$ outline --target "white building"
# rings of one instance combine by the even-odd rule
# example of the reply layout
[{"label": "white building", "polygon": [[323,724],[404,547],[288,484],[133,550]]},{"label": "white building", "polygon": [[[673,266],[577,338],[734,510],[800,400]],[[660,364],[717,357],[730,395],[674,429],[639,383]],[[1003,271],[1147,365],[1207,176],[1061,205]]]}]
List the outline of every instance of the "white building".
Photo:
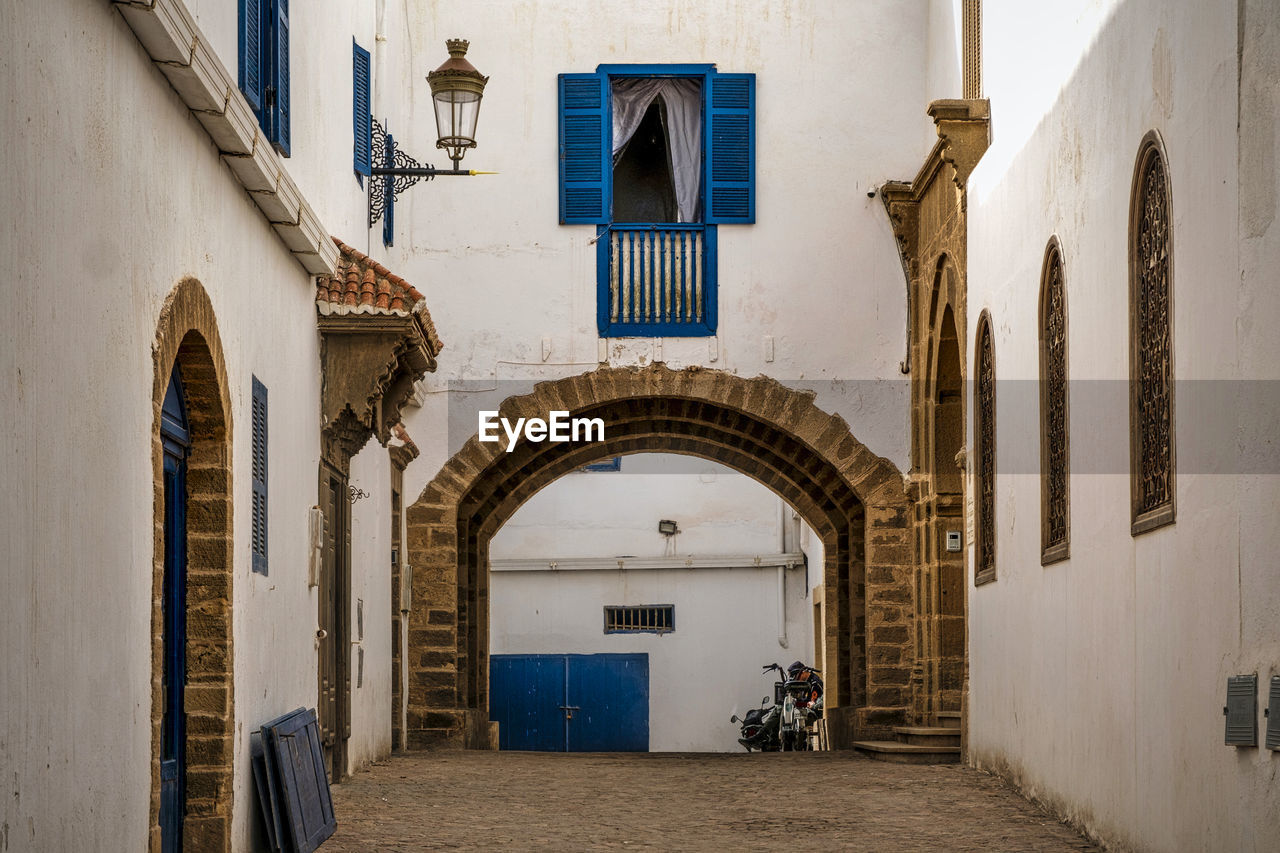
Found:
[{"label": "white building", "polygon": [[[586,471],[569,475],[545,489],[516,512],[494,540],[491,552],[491,679],[498,656],[643,655],[647,676],[636,687],[647,699],[631,721],[643,725],[648,741],[637,735],[630,745],[655,751],[740,751],[738,726],[728,722],[772,693],[777,674],[760,671],[769,663],[813,662],[813,602],[804,554],[800,552],[800,520],[766,488],[734,470],[712,462],[658,454],[621,457],[618,471]],[[503,748],[534,746],[537,741],[502,730]],[[674,521],[678,533],[666,536],[658,530],[661,521]],[[496,720],[502,698],[491,692],[490,709]],[[565,701],[589,706],[595,695]],[[609,686],[587,681],[592,694]]]},{"label": "white building", "polygon": [[[388,3],[384,0],[53,0],[1,8],[5,312],[0,322],[0,404],[12,416],[0,436],[0,766],[11,789],[0,806],[0,836],[11,850],[162,849],[180,825],[189,848],[241,851],[261,842],[249,748],[261,723],[299,706],[319,710],[327,772],[336,779],[393,750],[442,741],[489,746],[489,654],[648,653],[652,749],[733,748],[729,715],[769,689],[755,666],[799,658],[823,668],[838,744],[962,714],[967,761],[1001,774],[1108,844],[1136,849],[1266,850],[1280,833],[1280,795],[1266,729],[1280,707],[1280,587],[1276,575],[1278,295],[1280,25],[1270,0],[1037,4],[967,0],[594,3],[583,0]],[[370,223],[370,170],[389,132],[403,155],[436,162],[429,74],[460,35],[488,80],[471,168],[500,174],[419,183]],[[609,418],[599,446],[496,445],[474,441],[479,409],[531,416],[552,407]],[[700,461],[606,504],[609,475],[572,473],[601,458],[643,459],[661,452]],[[641,637],[602,633],[603,607],[676,604],[676,632]],[[686,675],[707,685],[696,701],[673,699]],[[663,518],[681,525],[672,541],[655,531]]]}]

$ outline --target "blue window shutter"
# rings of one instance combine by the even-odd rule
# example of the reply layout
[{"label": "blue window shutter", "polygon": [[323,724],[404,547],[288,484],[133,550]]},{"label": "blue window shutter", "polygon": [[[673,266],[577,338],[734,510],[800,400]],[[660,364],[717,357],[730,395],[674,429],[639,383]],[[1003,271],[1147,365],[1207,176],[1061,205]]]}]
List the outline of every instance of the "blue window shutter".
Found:
[{"label": "blue window shutter", "polygon": [[252,570],[266,576],[268,567],[267,514],[268,502],[267,498],[268,426],[267,390],[257,377],[252,377],[252,550]]},{"label": "blue window shutter", "polygon": [[611,165],[608,78],[602,74],[560,74],[559,79],[559,140],[560,224],[606,224],[609,219],[612,169]]},{"label": "blue window shutter", "polygon": [[371,176],[371,145],[370,68],[370,54],[353,41],[353,122],[354,144],[354,171],[360,175]]},{"label": "blue window shutter", "polygon": [[275,96],[273,128],[273,143],[282,156],[289,157],[291,148],[290,117],[290,78],[288,0],[270,0],[275,6],[275,51],[274,58]]},{"label": "blue window shutter", "polygon": [[262,75],[261,12],[261,0],[239,0],[238,31],[238,46],[239,50],[238,67],[239,87],[253,111],[261,121],[262,92],[263,88]]},{"label": "blue window shutter", "polygon": [[755,221],[755,74],[722,74],[712,73],[707,76],[707,136],[706,223],[749,224]]}]

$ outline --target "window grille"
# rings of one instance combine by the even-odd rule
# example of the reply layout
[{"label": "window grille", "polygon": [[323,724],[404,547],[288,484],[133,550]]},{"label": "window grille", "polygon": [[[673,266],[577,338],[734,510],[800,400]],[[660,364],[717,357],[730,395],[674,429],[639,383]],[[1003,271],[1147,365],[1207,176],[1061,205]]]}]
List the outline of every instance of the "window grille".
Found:
[{"label": "window grille", "polygon": [[977,507],[976,527],[977,531],[975,583],[984,583],[995,579],[994,483],[995,479],[995,398],[994,357],[989,315],[985,311],[979,321],[976,359],[977,363],[976,405],[976,420],[975,425],[977,466],[975,488]]},{"label": "window grille", "polygon": [[1138,158],[1131,201],[1130,236],[1130,394],[1132,531],[1135,535],[1174,521],[1175,490],[1172,319],[1172,238],[1168,175],[1158,136],[1152,133],[1145,139]]},{"label": "window grille", "polygon": [[268,496],[267,485],[268,444],[267,389],[256,377],[252,377],[252,570],[265,576],[268,572],[267,545]]},{"label": "window grille", "polygon": [[604,606],[604,633],[666,633],[674,631],[674,605],[618,606]]},{"label": "window grille", "polygon": [[1041,301],[1041,352],[1040,359],[1041,427],[1042,550],[1042,563],[1046,564],[1066,558],[1069,552],[1069,436],[1067,362],[1067,337],[1064,274],[1060,247],[1055,239],[1049,243],[1042,272]]}]

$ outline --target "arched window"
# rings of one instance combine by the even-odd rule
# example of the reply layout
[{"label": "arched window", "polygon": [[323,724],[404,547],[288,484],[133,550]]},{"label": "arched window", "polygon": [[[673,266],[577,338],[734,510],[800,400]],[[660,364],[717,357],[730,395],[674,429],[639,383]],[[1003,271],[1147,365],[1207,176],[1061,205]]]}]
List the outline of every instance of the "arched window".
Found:
[{"label": "arched window", "polygon": [[994,357],[990,317],[985,310],[979,318],[975,356],[975,460],[976,464],[974,488],[976,511],[975,584],[981,584],[996,580],[994,513],[995,509],[995,386]]},{"label": "arched window", "polygon": [[1069,554],[1069,404],[1067,373],[1067,332],[1066,301],[1062,255],[1057,239],[1053,237],[1048,244],[1042,268],[1040,299],[1040,391],[1042,531],[1042,564],[1046,565],[1066,558]]},{"label": "arched window", "polygon": [[1132,186],[1129,234],[1130,304],[1130,398],[1132,534],[1139,534],[1175,521],[1175,467],[1172,320],[1172,283],[1173,275],[1172,222],[1169,179],[1162,141],[1154,130],[1145,137],[1139,151]]}]

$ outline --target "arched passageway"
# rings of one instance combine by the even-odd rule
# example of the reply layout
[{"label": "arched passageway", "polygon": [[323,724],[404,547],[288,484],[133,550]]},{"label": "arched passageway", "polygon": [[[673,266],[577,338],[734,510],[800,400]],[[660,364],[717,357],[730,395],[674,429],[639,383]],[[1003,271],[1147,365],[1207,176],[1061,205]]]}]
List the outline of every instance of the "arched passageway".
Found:
[{"label": "arched passageway", "polygon": [[662,451],[711,458],[753,477],[780,495],[808,521],[825,545],[823,572],[827,631],[823,640],[829,687],[829,723],[836,741],[879,734],[908,717],[912,665],[913,565],[909,506],[901,474],[890,462],[873,454],[853,436],[844,420],[815,408],[812,394],[792,390],[769,378],[742,379],[722,372],[692,368],[676,372],[659,365],[643,369],[603,369],[537,386],[532,394],[506,399],[499,411],[504,418],[546,417],[551,410],[605,421],[605,441],[589,443],[518,443],[512,452],[473,437],[442,469],[407,513],[409,558],[414,570],[408,658],[407,745],[413,748],[446,741],[487,745],[487,622],[488,550],[490,538],[526,499],[562,475],[604,457],[644,451]]}]

